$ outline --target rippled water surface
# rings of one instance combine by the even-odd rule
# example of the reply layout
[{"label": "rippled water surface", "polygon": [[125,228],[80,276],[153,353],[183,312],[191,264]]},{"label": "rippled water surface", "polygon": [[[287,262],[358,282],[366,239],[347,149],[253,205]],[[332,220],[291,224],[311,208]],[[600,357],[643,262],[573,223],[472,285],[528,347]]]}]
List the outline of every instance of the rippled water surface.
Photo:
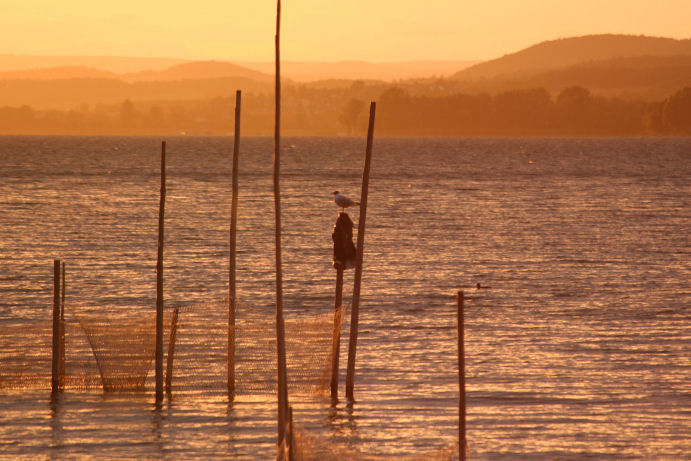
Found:
[{"label": "rippled water surface", "polygon": [[[557,459],[691,459],[691,139],[539,139],[375,139],[368,212],[354,404],[331,404],[320,397],[294,396],[296,420],[327,438],[376,454],[412,454],[455,442],[458,428],[455,294],[460,288],[466,292],[466,327],[468,432],[472,460]],[[68,302],[128,312],[154,310],[159,188],[159,140],[154,138],[0,137],[0,319],[4,324],[50,319],[53,258],[67,263]],[[179,395],[156,412],[151,392],[132,394],[67,391],[54,402],[45,391],[0,390],[0,459],[270,459],[275,452],[275,398],[244,398],[230,405],[222,393]],[[182,306],[227,296],[232,138],[173,138],[168,140],[168,195],[166,205],[165,297],[167,306]],[[338,213],[330,192],[337,189],[354,198],[359,194],[365,140],[337,138],[286,138],[282,159],[284,303],[288,318],[332,310],[335,273],[331,265],[331,230]],[[271,312],[274,300],[272,140],[268,138],[242,139],[238,244],[238,292],[242,303]],[[341,354],[343,379],[349,323],[345,321]],[[346,273],[346,301],[350,299],[353,271]]]}]

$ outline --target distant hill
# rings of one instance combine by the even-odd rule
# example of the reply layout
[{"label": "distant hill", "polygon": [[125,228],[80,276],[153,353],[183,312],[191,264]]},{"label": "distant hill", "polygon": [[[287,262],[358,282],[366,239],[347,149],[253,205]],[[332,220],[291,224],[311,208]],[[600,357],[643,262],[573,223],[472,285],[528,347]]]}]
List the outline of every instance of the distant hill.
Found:
[{"label": "distant hill", "polygon": [[237,65],[228,62],[214,61],[196,61],[180,64],[163,70],[155,71],[150,70],[135,73],[123,74],[120,79],[132,82],[174,81],[185,80],[199,80],[225,78],[246,78],[262,82],[269,82],[273,80],[273,76],[268,74]]},{"label": "distant hill", "polygon": [[147,70],[161,70],[189,61],[184,59],[166,58],[119,57],[111,56],[40,56],[0,54],[0,72],[5,71],[25,70],[46,68],[69,67],[84,67],[117,73],[129,73]]},{"label": "distant hill", "polygon": [[128,99],[134,101],[186,101],[210,99],[220,97],[233,97],[237,88],[245,92],[268,93],[273,85],[242,77],[230,77],[213,79],[142,82],[128,82],[117,79],[98,79],[94,78],[39,80],[0,80],[0,107],[29,105],[35,109],[69,109],[84,104],[115,104]]},{"label": "distant hill", "polygon": [[[59,56],[54,57],[38,56],[5,55],[0,54],[0,79],[100,78],[117,78],[132,82],[137,81],[170,81],[174,80],[237,77],[246,77],[266,82],[267,76],[273,76],[275,63],[269,62],[191,61],[187,60],[162,58],[99,57]],[[394,80],[439,77],[447,77],[462,69],[474,64],[478,61],[419,61],[378,63],[359,61],[325,62],[309,62],[283,61],[282,66],[282,73],[285,78],[304,82],[333,79],[368,80]],[[24,72],[37,71],[23,74],[7,74],[7,72]],[[95,73],[103,70],[101,76]]]},{"label": "distant hill", "polygon": [[112,72],[91,68],[79,66],[63,66],[61,67],[43,68],[26,70],[0,71],[0,80],[43,80],[66,79],[83,79],[87,78],[96,79],[119,79],[120,75]]},{"label": "distant hill", "polygon": [[[434,76],[441,77],[448,77],[461,69],[474,65],[478,61],[420,61],[377,63],[358,61],[320,62],[302,62],[289,61],[280,63],[282,74],[293,80],[306,82],[310,81],[335,79],[346,80],[384,80],[429,78]],[[238,62],[241,66],[271,74],[274,72],[274,62]]]},{"label": "distant hill", "polygon": [[620,58],[598,61],[592,61],[573,66],[531,74],[515,74],[464,82],[460,83],[463,91],[473,93],[487,93],[494,94],[507,91],[543,88],[554,95],[569,87],[582,86],[594,93],[604,96],[614,96],[622,98],[655,101],[662,100],[683,87],[691,87],[691,55],[683,56],[656,56]]},{"label": "distant hill", "polygon": [[501,77],[525,77],[548,71],[577,65],[592,61],[610,60],[617,58],[625,58],[649,56],[668,56],[691,55],[691,39],[679,40],[668,38],[608,34],[567,38],[543,42],[520,51],[492,60],[481,63],[455,73],[451,78],[457,80],[468,81]]},{"label": "distant hill", "polygon": [[118,73],[82,66],[68,66],[44,68],[24,70],[0,71],[0,80],[50,80],[73,79],[110,79],[131,82],[163,82],[189,80],[201,80],[225,78],[245,78],[254,80],[258,82],[269,82],[273,80],[273,76],[226,62],[206,61],[179,64],[162,70],[149,70],[131,73]]}]

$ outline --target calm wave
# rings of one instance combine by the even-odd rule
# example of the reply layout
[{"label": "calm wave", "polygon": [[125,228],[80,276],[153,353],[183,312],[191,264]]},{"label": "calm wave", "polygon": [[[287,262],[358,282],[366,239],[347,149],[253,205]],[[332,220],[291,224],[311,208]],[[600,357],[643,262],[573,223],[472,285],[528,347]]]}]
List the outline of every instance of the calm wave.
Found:
[{"label": "calm wave", "polygon": [[[318,398],[295,398],[296,419],[317,432],[368,452],[395,454],[420,452],[454,442],[457,436],[457,378],[454,294],[462,288],[468,297],[466,315],[468,434],[472,460],[546,459],[691,459],[691,439],[688,428],[691,411],[691,138],[544,139],[540,138],[375,138],[367,226],[354,406],[333,406]],[[99,137],[0,137],[0,293],[0,321],[33,321],[50,318],[53,258],[67,262],[68,303],[128,312],[154,309],[160,140],[152,138]],[[272,399],[229,403],[222,395],[203,395],[174,399],[155,413],[152,395],[113,395],[67,392],[51,406],[49,394],[0,392],[0,458],[161,459],[269,459],[275,452],[275,403]],[[181,306],[227,296],[232,139],[223,138],[169,138],[165,270],[166,306]],[[338,213],[330,192],[336,188],[352,197],[359,194],[365,140],[352,138],[287,138],[282,155],[284,302],[288,316],[332,310],[335,273],[331,265],[331,230]],[[271,312],[274,303],[272,149],[271,138],[242,139],[238,244],[238,290],[242,303]],[[346,301],[353,281],[351,272],[346,274]],[[476,282],[492,288],[477,291]]]}]

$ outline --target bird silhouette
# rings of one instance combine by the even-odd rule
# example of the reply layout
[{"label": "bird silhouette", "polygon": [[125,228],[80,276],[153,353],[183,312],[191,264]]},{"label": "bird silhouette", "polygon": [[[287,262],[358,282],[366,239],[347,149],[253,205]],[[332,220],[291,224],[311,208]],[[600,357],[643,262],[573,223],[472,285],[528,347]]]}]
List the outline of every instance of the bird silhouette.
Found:
[{"label": "bird silhouette", "polygon": [[343,195],[338,191],[333,192],[334,197],[334,201],[338,206],[342,208],[342,212],[346,208],[355,206],[359,206],[359,202],[356,202],[349,198]]}]

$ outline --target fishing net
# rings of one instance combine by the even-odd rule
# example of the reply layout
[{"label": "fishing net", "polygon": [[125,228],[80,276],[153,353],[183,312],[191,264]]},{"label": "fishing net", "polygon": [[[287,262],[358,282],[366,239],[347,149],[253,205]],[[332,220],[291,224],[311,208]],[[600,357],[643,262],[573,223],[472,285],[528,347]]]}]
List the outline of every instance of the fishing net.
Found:
[{"label": "fishing net", "polygon": [[[228,300],[220,300],[214,302],[181,307],[176,335],[175,354],[173,364],[172,391],[177,393],[227,391],[228,345]],[[289,393],[318,393],[326,391],[330,385],[332,358],[337,345],[344,314],[344,307],[321,314],[305,314],[298,317],[285,319],[286,354]],[[275,315],[272,309],[263,310],[242,305],[237,306],[234,332],[235,340],[235,353],[234,362],[236,395],[275,394],[277,385],[277,357]]]},{"label": "fishing net", "polygon": [[[26,322],[6,321],[0,327],[0,389],[51,389],[52,361],[52,321]],[[66,360],[61,364],[62,374],[61,386],[65,388],[79,389],[101,388],[102,382],[98,368],[85,335],[81,327],[74,319],[63,321],[66,355]]]},{"label": "fishing net", "polygon": [[[152,366],[155,355],[155,312],[146,313],[128,314],[127,318],[120,317],[112,321],[113,315],[92,312],[88,313],[78,312],[74,309],[69,309],[73,314],[82,328],[87,338],[97,364],[103,387],[106,392],[117,391],[140,391],[144,390],[148,373]],[[164,314],[164,325],[170,325],[170,314],[168,310]]]},{"label": "fishing net", "polygon": [[[130,391],[143,390],[154,357],[155,333],[154,314],[135,314],[124,321],[115,309],[106,313],[102,310],[97,314],[89,308],[65,307],[65,320],[60,322],[64,331],[65,358],[61,365],[61,388],[75,390],[102,389],[106,391]],[[50,389],[52,372],[52,320],[37,322],[8,322],[0,326],[0,389]]]},{"label": "fishing net", "polygon": [[[65,389],[102,389],[108,392],[150,390],[153,386],[153,366],[155,351],[155,312],[140,313],[120,310],[66,306],[64,323],[65,357],[62,385]],[[164,365],[168,362],[167,351],[174,352],[169,370],[171,391],[178,394],[193,394],[224,393],[228,391],[228,300],[215,301],[179,307],[173,344],[171,340],[172,308],[164,311]],[[327,313],[303,315],[285,319],[287,369],[290,393],[318,393],[327,390],[330,384],[332,358],[336,348],[344,314],[344,307]],[[235,395],[272,394],[276,392],[276,349],[275,316],[273,311],[241,306],[237,308],[235,327]],[[34,322],[15,322],[0,324],[0,389],[51,389],[52,321]]]},{"label": "fishing net", "polygon": [[4,322],[0,326],[0,388],[12,389],[29,387],[40,382],[39,377],[49,377],[42,385],[50,390],[52,335],[52,322],[44,321],[30,323]]}]

